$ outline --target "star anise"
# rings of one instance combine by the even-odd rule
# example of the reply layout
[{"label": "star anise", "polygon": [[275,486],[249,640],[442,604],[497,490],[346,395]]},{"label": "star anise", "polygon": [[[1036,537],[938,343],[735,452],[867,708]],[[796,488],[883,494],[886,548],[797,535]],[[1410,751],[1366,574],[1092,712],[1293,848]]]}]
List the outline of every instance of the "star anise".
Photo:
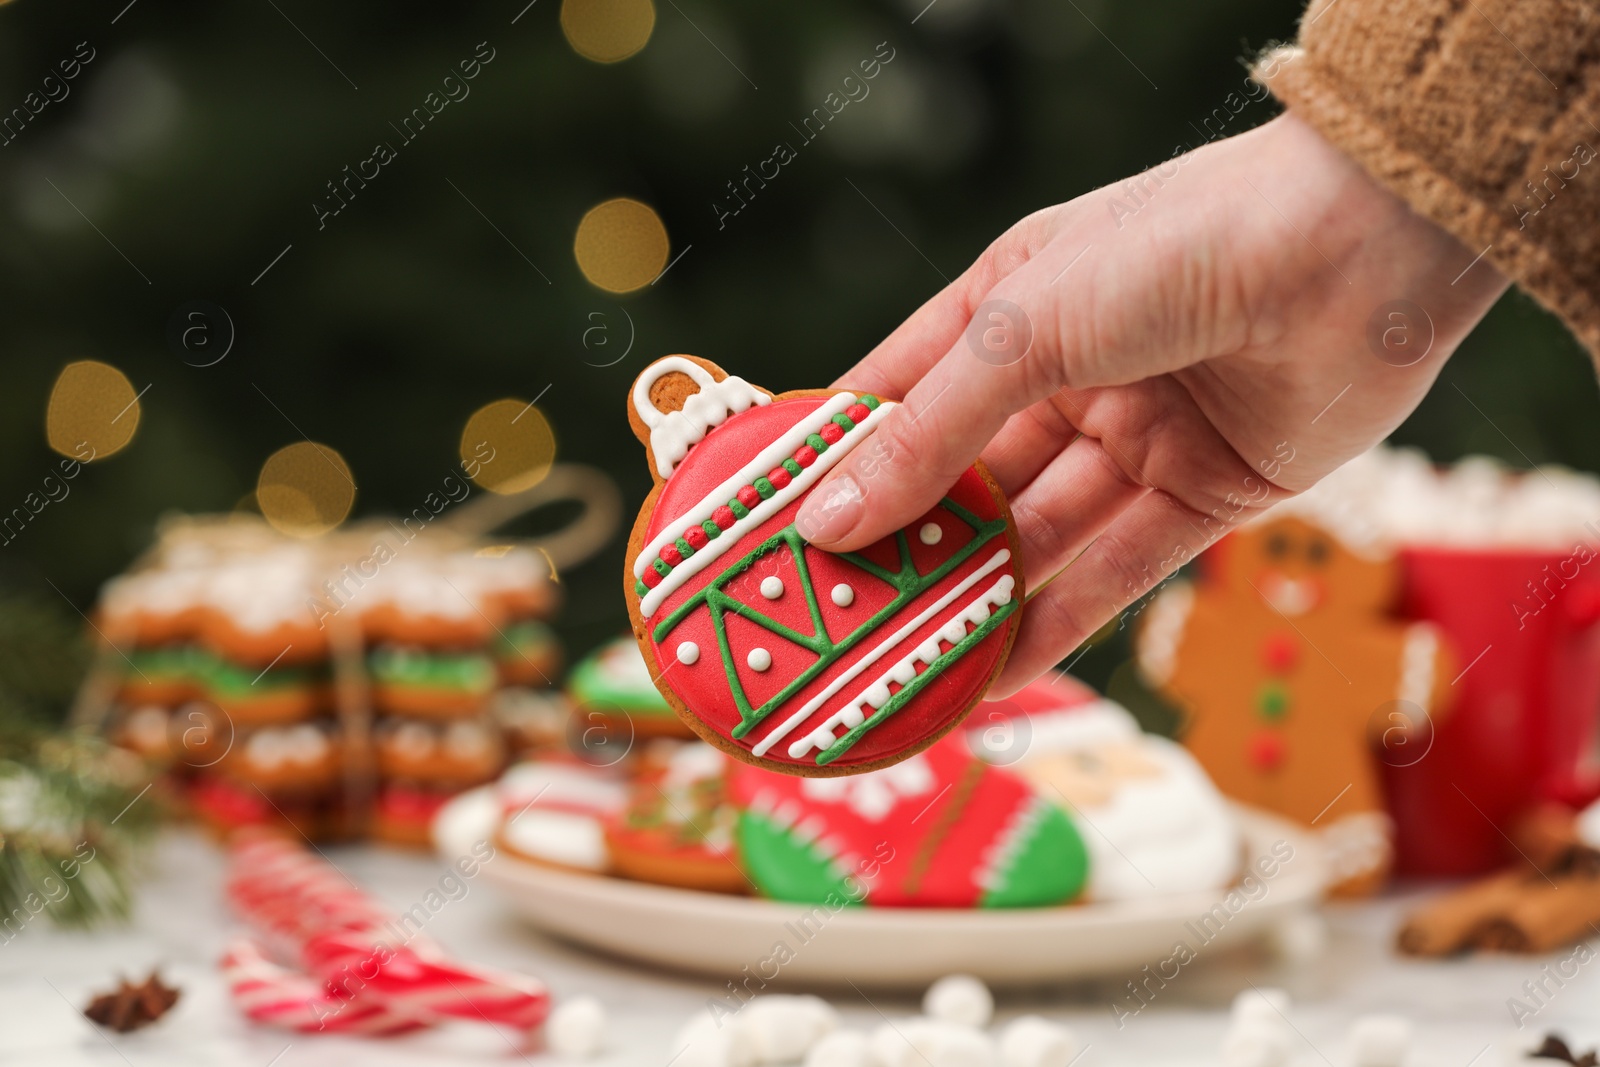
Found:
[{"label": "star anise", "polygon": [[115,1031],[125,1033],[139,1028],[157,1020],[175,1005],[180,995],[180,990],[164,984],[154,970],[143,983],[136,984],[122,978],[115,990],[95,996],[83,1013],[93,1021]]},{"label": "star anise", "polygon": [[1576,1067],[1596,1067],[1600,1060],[1600,1054],[1592,1049],[1577,1056],[1562,1038],[1552,1033],[1547,1035],[1539,1048],[1529,1053],[1529,1058],[1545,1058],[1559,1060]]}]

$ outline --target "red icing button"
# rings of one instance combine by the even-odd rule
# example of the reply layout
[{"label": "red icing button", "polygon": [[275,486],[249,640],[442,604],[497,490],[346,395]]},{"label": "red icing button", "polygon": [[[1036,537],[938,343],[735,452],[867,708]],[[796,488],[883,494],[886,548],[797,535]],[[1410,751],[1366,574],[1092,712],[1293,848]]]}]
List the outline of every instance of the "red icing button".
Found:
[{"label": "red icing button", "polygon": [[682,556],[675,544],[666,544],[660,551],[659,556],[661,560],[671,567],[675,567],[682,562]]},{"label": "red icing button", "polygon": [[723,505],[715,509],[712,514],[712,520],[718,528],[726,530],[734,524],[736,517],[729,506]]},{"label": "red icing button", "polygon": [[803,468],[807,468],[813,464],[817,457],[816,451],[808,445],[800,447],[795,453],[794,456],[795,461]]},{"label": "red icing button", "polygon": [[1268,772],[1276,770],[1283,762],[1287,754],[1286,745],[1282,735],[1274,731],[1264,730],[1258,732],[1251,737],[1247,745],[1247,756],[1252,766],[1261,771]]},{"label": "red icing button", "polygon": [[791,481],[791,476],[785,467],[777,467],[768,473],[768,479],[775,488],[780,490],[788,486]]},{"label": "red icing button", "polygon": [[694,526],[685,531],[684,539],[691,547],[697,551],[704,548],[709,540],[707,533],[700,526]]},{"label": "red icing button", "polygon": [[857,403],[848,407],[845,412],[846,416],[854,423],[859,424],[864,421],[869,417],[871,410],[863,404]]},{"label": "red icing button", "polygon": [[831,445],[837,443],[843,436],[845,431],[836,423],[829,422],[822,427],[820,431],[820,435],[824,441]]},{"label": "red icing button", "polygon": [[647,588],[652,589],[656,587],[660,582],[662,577],[653,567],[646,567],[641,576],[641,580]]},{"label": "red icing button", "polygon": [[1275,633],[1264,639],[1260,648],[1260,653],[1263,664],[1270,670],[1276,672],[1285,672],[1293,668],[1299,659],[1300,651],[1299,642],[1293,635],[1286,633]]},{"label": "red icing button", "polygon": [[741,488],[737,494],[737,499],[748,509],[753,508],[761,502],[761,497],[758,490],[753,486],[748,485]]}]

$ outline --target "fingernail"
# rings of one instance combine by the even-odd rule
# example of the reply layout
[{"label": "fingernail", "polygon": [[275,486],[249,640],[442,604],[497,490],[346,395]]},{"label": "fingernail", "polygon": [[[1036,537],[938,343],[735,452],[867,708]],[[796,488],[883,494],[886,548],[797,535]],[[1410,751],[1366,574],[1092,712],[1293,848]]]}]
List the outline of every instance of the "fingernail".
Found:
[{"label": "fingernail", "polygon": [[857,525],[863,513],[863,492],[857,480],[851,474],[843,474],[829,483],[821,495],[813,493],[802,506],[796,518],[795,527],[805,540],[813,544],[827,544],[839,541]]}]

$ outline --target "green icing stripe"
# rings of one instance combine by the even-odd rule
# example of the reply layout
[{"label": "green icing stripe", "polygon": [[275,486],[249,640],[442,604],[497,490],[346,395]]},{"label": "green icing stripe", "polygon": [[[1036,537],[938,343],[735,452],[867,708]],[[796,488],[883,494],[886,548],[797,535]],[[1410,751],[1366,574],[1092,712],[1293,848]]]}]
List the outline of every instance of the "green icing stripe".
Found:
[{"label": "green icing stripe", "polygon": [[781,465],[792,477],[797,477],[803,472],[799,462],[792,458],[785,459]]},{"label": "green icing stripe", "polygon": [[763,500],[770,499],[776,490],[769,480],[764,477],[759,477],[752,483],[754,487]]},{"label": "green icing stripe", "polygon": [[936,677],[997,628],[1017,607],[1018,599],[1014,598],[996,610],[981,624],[948,651],[942,654],[925,670],[891,696],[889,700],[861,723],[836,740],[830,747],[817,756],[815,762],[820,766],[830,763],[847,751],[868,731],[874,728],[907,704]]},{"label": "green icing stripe", "polygon": [[687,559],[693,555],[695,550],[685,539],[680,537],[676,540],[675,545],[683,559]]},{"label": "green icing stripe", "polygon": [[737,498],[729,499],[728,506],[737,519],[743,519],[749,515],[749,511]]},{"label": "green icing stripe", "polygon": [[863,395],[858,398],[858,401],[870,410],[876,410],[880,405],[880,400],[874,396],[870,395]]},{"label": "green icing stripe", "polygon": [[722,531],[713,521],[708,519],[701,524],[701,528],[705,531],[708,537],[713,540],[717,538],[721,535]]},{"label": "green icing stripe", "polygon": [[1069,817],[1057,805],[1038,799],[1046,808],[1026,830],[1026,837],[1020,847],[1013,850],[1003,870],[997,872],[1001,885],[984,891],[978,906],[988,908],[1039,907],[1065,902],[1078,895],[1086,882],[1088,871],[1088,854],[1081,837]]},{"label": "green icing stripe", "polygon": [[456,690],[468,692],[485,692],[493,688],[497,677],[493,659],[481,653],[439,653],[379,648],[369,655],[368,664],[373,680],[382,684]]},{"label": "green icing stripe", "polygon": [[829,447],[827,443],[820,435],[812,434],[807,437],[806,442],[813,450],[819,454],[826,452]]},{"label": "green icing stripe", "polygon": [[840,426],[844,431],[849,432],[855,428],[855,423],[846,415],[842,413],[833,416],[831,421]]}]

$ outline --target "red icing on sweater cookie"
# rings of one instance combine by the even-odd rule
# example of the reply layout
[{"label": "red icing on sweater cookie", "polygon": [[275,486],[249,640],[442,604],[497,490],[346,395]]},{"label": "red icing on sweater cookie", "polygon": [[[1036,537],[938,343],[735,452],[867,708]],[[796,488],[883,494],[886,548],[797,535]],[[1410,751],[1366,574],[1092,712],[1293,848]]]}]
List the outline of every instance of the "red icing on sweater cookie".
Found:
[{"label": "red icing on sweater cookie", "polygon": [[1012,530],[1003,499],[980,466],[967,469],[938,505],[903,530],[856,553],[835,555],[810,547],[792,526],[800,504],[829,469],[865,440],[894,404],[841,391],[770,396],[702,361],[670,356],[646,369],[634,386],[629,418],[648,449],[658,484],[634,528],[625,578],[635,632],[659,687],[691,728],[736,758],[795,775],[851,774],[896,762],[926,747],[966,716],[1000,669],[1018,624],[1021,595]]}]

